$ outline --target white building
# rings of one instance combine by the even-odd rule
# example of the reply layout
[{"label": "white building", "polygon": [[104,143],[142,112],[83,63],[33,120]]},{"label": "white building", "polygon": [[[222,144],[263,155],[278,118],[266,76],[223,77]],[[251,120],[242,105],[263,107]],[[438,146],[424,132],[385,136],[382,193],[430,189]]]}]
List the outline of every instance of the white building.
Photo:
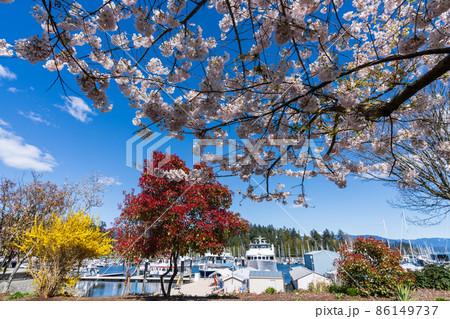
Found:
[{"label": "white building", "polygon": [[247,285],[248,281],[248,278],[246,278],[240,274],[236,273],[232,274],[232,275],[222,279],[223,285],[224,293],[241,293],[246,292]]},{"label": "white building", "polygon": [[251,271],[249,275],[249,289],[250,293],[255,293],[259,294],[265,292],[266,289],[270,287],[274,288],[278,292],[285,292],[285,285],[283,273],[280,271]]},{"label": "white building", "polygon": [[307,268],[300,266],[293,268],[290,272],[291,283],[292,282],[295,289],[302,289],[306,290],[311,283],[315,284],[318,282],[324,282],[330,285],[331,281],[329,279]]}]

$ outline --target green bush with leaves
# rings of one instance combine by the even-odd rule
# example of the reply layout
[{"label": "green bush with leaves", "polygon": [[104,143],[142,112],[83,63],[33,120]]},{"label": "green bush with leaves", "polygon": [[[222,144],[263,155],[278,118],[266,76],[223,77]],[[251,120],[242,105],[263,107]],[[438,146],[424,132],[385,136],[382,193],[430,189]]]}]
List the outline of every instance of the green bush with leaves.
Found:
[{"label": "green bush with leaves", "polygon": [[439,297],[435,299],[437,300],[435,301],[449,301],[447,299],[440,297]]},{"label": "green bush with leaves", "polygon": [[355,289],[357,295],[387,296],[388,297],[395,295],[397,284],[411,285],[415,281],[411,273],[404,270],[400,265],[402,257],[398,251],[393,251],[383,242],[372,237],[366,238],[362,237],[358,237],[352,247],[345,245],[339,249],[340,258],[335,261],[338,266],[338,274],[343,284],[347,288],[351,288]]},{"label": "green bush with leaves", "polygon": [[337,283],[333,283],[329,285],[329,291],[330,293],[339,294],[345,294],[347,289],[347,288],[342,285],[342,284]]},{"label": "green bush with leaves", "polygon": [[272,287],[268,287],[265,291],[265,293],[269,294],[273,294],[277,292],[276,289],[275,289]]},{"label": "green bush with leaves", "polygon": [[431,289],[446,290],[450,290],[450,270],[443,265],[428,265],[419,271],[416,271],[415,274],[416,282],[415,280],[416,287]]},{"label": "green bush with leaves", "polygon": [[360,294],[359,295],[359,290],[356,288],[352,287],[348,287],[345,291],[346,294],[350,296],[359,296]]}]

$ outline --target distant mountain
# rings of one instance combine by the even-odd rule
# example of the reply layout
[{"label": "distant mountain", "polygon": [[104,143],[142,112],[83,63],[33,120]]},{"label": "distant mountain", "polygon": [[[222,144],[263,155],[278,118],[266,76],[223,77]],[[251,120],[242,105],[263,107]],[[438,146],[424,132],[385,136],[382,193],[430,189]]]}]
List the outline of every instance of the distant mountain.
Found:
[{"label": "distant mountain", "polygon": [[[430,247],[437,251],[450,251],[450,238],[419,238],[417,239],[411,239],[411,243],[413,246],[424,247]],[[378,240],[386,241],[386,238],[380,236],[370,235],[350,235],[354,238],[361,236],[366,238],[369,237],[373,237]],[[391,244],[399,243],[401,239],[388,239]],[[409,244],[408,239],[403,239],[401,242]]]}]

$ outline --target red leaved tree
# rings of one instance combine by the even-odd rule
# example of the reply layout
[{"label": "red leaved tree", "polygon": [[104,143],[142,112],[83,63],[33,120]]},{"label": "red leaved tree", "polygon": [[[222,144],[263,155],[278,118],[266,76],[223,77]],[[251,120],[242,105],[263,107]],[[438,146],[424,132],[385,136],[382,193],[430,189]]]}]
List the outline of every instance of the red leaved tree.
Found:
[{"label": "red leaved tree", "polygon": [[[229,211],[232,201],[232,192],[226,187],[214,180],[212,169],[203,163],[194,165],[193,171],[187,168],[185,162],[175,155],[166,156],[159,152],[153,152],[153,162],[145,161],[143,173],[138,181],[142,192],[137,194],[131,193],[126,195],[122,208],[122,213],[116,221],[116,250],[121,254],[137,260],[144,258],[163,256],[168,257],[170,262],[168,270],[160,276],[161,289],[165,297],[170,296],[171,286],[178,272],[177,261],[180,256],[187,255],[189,252],[203,254],[209,251],[213,253],[220,253],[231,236],[240,234],[248,230],[248,222],[241,218],[239,214]],[[169,274],[173,269],[168,288],[164,288],[164,277]],[[204,176],[200,181],[193,176]]]},{"label": "red leaved tree", "polygon": [[412,285],[414,278],[411,273],[403,269],[400,264],[402,257],[398,251],[393,251],[383,242],[372,237],[366,238],[362,237],[358,237],[353,245],[353,249],[346,245],[339,249],[340,258],[336,260],[338,267],[338,273],[344,286],[348,288],[353,288],[359,295],[392,296],[399,285]]}]

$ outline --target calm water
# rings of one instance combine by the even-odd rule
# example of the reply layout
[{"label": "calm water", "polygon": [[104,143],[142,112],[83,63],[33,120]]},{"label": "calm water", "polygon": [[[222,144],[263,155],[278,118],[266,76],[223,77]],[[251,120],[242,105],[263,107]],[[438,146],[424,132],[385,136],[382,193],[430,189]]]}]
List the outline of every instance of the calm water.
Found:
[{"label": "calm water", "polygon": [[[86,281],[81,281],[77,283],[77,289],[83,292],[83,296],[90,297],[99,297],[116,296],[120,295],[123,287],[123,282]],[[133,282],[132,280],[130,287],[130,294],[142,294],[140,293],[148,294],[161,293],[160,288],[160,282],[145,283],[144,292],[143,289],[142,282]],[[108,267],[99,268],[99,274],[105,274],[120,273],[124,274],[122,266],[114,266]],[[285,265],[277,264],[278,271],[282,271],[285,279],[285,283],[290,283],[289,272],[289,265]],[[192,270],[194,274],[198,272],[198,266],[194,266]],[[293,264],[291,267],[299,266],[301,264]],[[131,274],[134,270],[133,268],[130,270]],[[168,284],[166,284],[167,289]]]},{"label": "calm water", "polygon": [[[77,283],[77,289],[83,292],[83,296],[88,297],[98,297],[117,296],[121,294],[123,287],[123,282],[85,281],[81,281]],[[133,282],[132,280],[130,287],[130,293],[133,294],[142,294],[140,293],[149,294],[160,293],[160,283],[158,282],[146,283],[143,292],[142,282]],[[167,290],[167,283],[165,287]]]},{"label": "calm water", "polygon": [[[117,296],[121,294],[123,287],[124,283],[122,282],[89,281],[78,281],[76,288],[83,292],[83,296],[90,297],[100,297]],[[130,285],[130,294],[142,294],[140,293],[148,294],[161,293],[160,284],[159,282],[151,282],[145,283],[145,287],[141,286],[144,284],[141,282],[137,282],[132,281]],[[125,275],[125,273],[122,266],[112,266],[110,267],[106,267],[98,268],[100,275],[105,274],[120,274]],[[198,266],[193,266],[193,273],[198,272]],[[130,273],[134,273],[135,267],[130,269]],[[165,288],[167,289],[168,285],[166,283]]]}]

